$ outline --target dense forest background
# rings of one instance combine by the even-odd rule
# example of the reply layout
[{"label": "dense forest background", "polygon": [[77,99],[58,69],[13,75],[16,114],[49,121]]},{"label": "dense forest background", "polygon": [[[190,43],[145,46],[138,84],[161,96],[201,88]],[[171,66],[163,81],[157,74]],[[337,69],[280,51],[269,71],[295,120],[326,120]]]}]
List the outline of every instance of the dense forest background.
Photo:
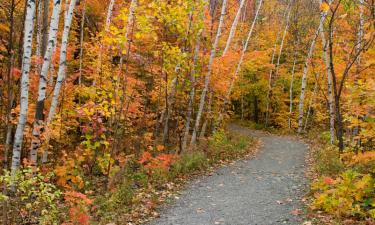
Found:
[{"label": "dense forest background", "polygon": [[[327,148],[338,152],[338,157],[354,158],[362,162],[374,162],[375,114],[375,4],[374,0],[127,0],[0,0],[0,150],[3,170],[1,180],[3,187],[3,221],[10,224],[45,223],[85,224],[100,218],[104,211],[114,210],[115,206],[95,200],[106,193],[106,199],[121,198],[114,193],[133,196],[120,199],[133,198],[134,192],[147,186],[137,179],[163,180],[178,161],[192,152],[207,153],[204,146],[225,137],[224,127],[227,122],[234,119],[251,122],[252,127],[303,134],[317,130],[322,139],[330,143]],[[375,195],[373,190],[366,205],[357,207],[358,213],[348,213],[363,218],[375,217]],[[356,179],[367,177],[366,186],[375,183],[374,170],[367,167],[363,175],[355,175]],[[329,206],[317,203],[315,207],[330,212]],[[93,210],[94,205],[101,209]]]}]

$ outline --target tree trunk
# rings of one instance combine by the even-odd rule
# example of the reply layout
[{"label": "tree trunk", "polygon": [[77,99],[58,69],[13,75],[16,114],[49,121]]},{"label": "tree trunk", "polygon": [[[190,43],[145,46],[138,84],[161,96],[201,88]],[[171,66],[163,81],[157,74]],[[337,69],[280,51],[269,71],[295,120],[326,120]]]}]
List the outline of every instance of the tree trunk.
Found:
[{"label": "tree trunk", "polygon": [[[62,42],[60,50],[60,56],[59,67],[57,76],[57,80],[54,89],[51,104],[49,112],[47,119],[47,129],[50,124],[54,118],[60,94],[61,89],[66,77],[66,62],[68,42],[69,34],[72,22],[74,10],[77,0],[71,0],[68,9],[65,14],[64,23],[64,28],[62,36]],[[47,161],[48,153],[48,149],[44,149],[42,162],[44,163]],[[47,147],[48,145],[50,133],[46,139]]]},{"label": "tree trunk", "polygon": [[330,70],[330,65],[328,56],[327,51],[327,44],[323,28],[322,29],[321,35],[323,50],[323,58],[325,62],[326,71],[327,75],[327,87],[328,97],[329,111],[330,131],[330,143],[333,144],[335,140],[335,116],[334,103],[334,99],[332,87],[332,76]]},{"label": "tree trunk", "polygon": [[293,5],[293,1],[295,0],[290,0],[288,14],[287,13],[286,23],[282,38],[281,42],[278,56],[276,65],[275,78],[273,79],[276,79],[278,75],[280,63],[281,56],[283,51],[284,44],[288,29],[289,29],[290,21],[290,16],[292,11]]},{"label": "tree trunk", "polygon": [[290,84],[289,97],[290,101],[289,106],[288,125],[289,129],[291,129],[291,123],[293,108],[293,92],[294,78],[296,65],[297,57],[297,51],[295,50],[294,56],[294,60],[291,75],[291,80]]},{"label": "tree trunk", "polygon": [[231,28],[226,44],[225,48],[223,52],[223,56],[226,55],[226,54],[230,48],[231,43],[233,38],[235,35],[236,30],[242,11],[242,10],[245,4],[246,0],[241,0],[240,3],[237,13],[233,22]]},{"label": "tree trunk", "polygon": [[315,48],[316,41],[319,35],[322,30],[324,23],[325,20],[327,16],[327,12],[322,12],[318,28],[315,33],[310,46],[308,54],[306,58],[303,70],[302,79],[301,91],[299,105],[298,129],[298,133],[302,133],[303,129],[303,125],[304,107],[304,101],[305,91],[307,83],[307,76],[309,68],[309,64],[313,55]]},{"label": "tree trunk", "polygon": [[38,96],[36,107],[35,119],[33,125],[32,138],[30,152],[30,161],[33,165],[37,163],[37,153],[40,146],[41,141],[40,139],[41,131],[44,126],[43,119],[44,121],[44,114],[43,114],[46,95],[48,77],[48,73],[50,66],[53,50],[55,48],[56,44],[57,35],[61,5],[61,0],[54,0],[53,5],[53,10],[51,18],[47,47],[45,52],[43,60],[43,64],[41,70],[39,79]]},{"label": "tree trunk", "polygon": [[206,96],[208,89],[210,81],[210,79],[212,71],[212,67],[213,61],[216,55],[216,52],[221,35],[224,24],[224,19],[226,10],[227,0],[223,0],[221,14],[218,27],[217,33],[212,47],[208,65],[208,70],[205,77],[205,81],[200,100],[199,108],[196,119],[193,133],[190,145],[192,146],[195,145],[197,136],[197,132],[199,128],[200,122],[202,115],[205,103]]},{"label": "tree trunk", "polygon": [[83,70],[82,72],[83,66],[83,50],[84,32],[85,23],[86,13],[86,0],[84,0],[82,12],[81,22],[80,27],[80,46],[79,59],[80,57],[79,64],[79,73],[78,84],[81,85],[82,81],[82,76]]},{"label": "tree trunk", "polygon": [[[271,98],[272,86],[272,81],[273,69],[271,69],[269,74],[268,85],[268,89],[266,103],[266,110],[265,127],[267,127],[269,122],[269,111]],[[272,65],[274,65],[275,57],[277,49],[277,44],[279,40],[281,33],[281,26],[280,26],[278,31],[276,39],[272,53],[271,62]],[[283,20],[288,14],[288,19],[287,19],[289,22],[290,12],[288,9],[284,11]],[[285,31],[287,31],[288,26],[286,26]],[[290,4],[291,2],[293,0],[290,0]],[[287,34],[284,31],[285,35]],[[282,49],[281,46],[280,49]],[[289,23],[288,21],[287,24]],[[284,39],[284,36],[283,37]]]},{"label": "tree trunk", "polygon": [[228,104],[230,100],[230,96],[234,87],[234,85],[239,73],[241,72],[241,68],[243,61],[244,57],[251,39],[254,28],[260,11],[262,4],[263,0],[260,0],[257,10],[255,15],[250,29],[248,33],[247,38],[242,50],[239,62],[238,62],[236,70],[231,80],[231,82],[228,90],[225,97],[224,101],[223,106],[220,111],[219,114],[217,123],[214,129],[215,129],[220,126],[223,119],[223,115],[225,112],[226,105]]},{"label": "tree trunk", "polygon": [[305,132],[307,128],[310,115],[311,115],[312,105],[313,105],[315,101],[315,97],[318,89],[318,84],[319,74],[317,74],[316,79],[314,86],[313,94],[309,102],[309,104],[306,118],[305,123],[303,130]]},{"label": "tree trunk", "polygon": [[20,165],[21,155],[23,136],[24,129],[27,118],[28,105],[29,79],[30,66],[32,51],[32,41],[34,24],[35,10],[36,7],[35,0],[28,0],[27,3],[25,22],[24,29],[23,48],[22,65],[21,88],[20,109],[20,113],[15,135],[14,140],[12,161],[11,170],[12,177],[13,175],[14,177]]},{"label": "tree trunk", "polygon": [[213,95],[212,91],[210,91],[208,105],[208,107],[205,120],[203,124],[200,132],[200,136],[199,137],[201,141],[205,136],[206,131],[207,129],[208,121],[210,120],[210,116],[212,112],[211,110],[212,108],[212,101]]}]

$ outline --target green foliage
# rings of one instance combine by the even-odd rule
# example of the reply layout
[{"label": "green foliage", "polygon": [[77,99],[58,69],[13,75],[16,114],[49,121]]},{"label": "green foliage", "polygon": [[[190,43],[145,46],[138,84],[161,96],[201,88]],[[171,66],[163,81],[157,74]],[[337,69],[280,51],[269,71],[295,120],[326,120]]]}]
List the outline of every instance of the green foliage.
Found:
[{"label": "green foliage", "polygon": [[8,209],[8,218],[15,224],[58,224],[59,218],[58,200],[60,199],[62,193],[50,181],[53,176],[53,173],[43,174],[34,168],[30,167],[24,167],[26,168],[19,169],[13,177],[9,171],[4,171],[4,174],[0,178],[0,184],[6,188],[6,192],[0,193],[0,202],[7,204]]},{"label": "green foliage", "polygon": [[336,180],[329,177],[324,177],[312,184],[312,189],[315,193],[315,198],[311,208],[315,209],[324,210],[325,212],[339,216],[354,216],[363,218],[366,217],[370,217],[375,218],[375,179],[369,174],[361,174],[352,170],[348,170],[340,174],[340,175]]},{"label": "green foliage", "polygon": [[207,152],[209,159],[214,161],[223,160],[232,160],[242,156],[247,153],[247,146],[253,141],[249,138],[239,134],[233,135],[229,135],[222,130],[217,130],[209,139],[209,147]]},{"label": "green foliage", "polygon": [[339,151],[337,147],[333,146],[327,146],[324,146],[316,152],[315,156],[315,160],[316,164],[315,165],[316,172],[321,175],[332,175],[340,173],[344,169],[344,165],[341,161]]},{"label": "green foliage", "polygon": [[189,152],[182,155],[180,159],[174,164],[172,168],[172,172],[173,176],[175,176],[179,174],[186,174],[201,170],[207,167],[207,159],[204,153],[200,151],[192,151],[194,152]]}]

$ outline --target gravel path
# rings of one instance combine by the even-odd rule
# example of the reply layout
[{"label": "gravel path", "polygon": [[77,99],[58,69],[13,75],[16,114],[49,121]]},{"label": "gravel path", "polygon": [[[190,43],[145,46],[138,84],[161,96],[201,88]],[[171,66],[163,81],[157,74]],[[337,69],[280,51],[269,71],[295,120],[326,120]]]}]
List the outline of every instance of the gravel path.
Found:
[{"label": "gravel path", "polygon": [[256,158],[241,160],[233,164],[220,169],[213,175],[193,181],[176,202],[163,211],[160,218],[154,221],[149,225],[209,225],[214,224],[239,225],[301,224],[301,216],[296,215],[302,207],[301,201],[307,182],[304,176],[304,158],[308,147],[303,143],[288,137],[281,137],[273,135],[268,135],[258,131],[253,131],[237,125],[231,124],[229,130],[260,138],[262,144]]}]

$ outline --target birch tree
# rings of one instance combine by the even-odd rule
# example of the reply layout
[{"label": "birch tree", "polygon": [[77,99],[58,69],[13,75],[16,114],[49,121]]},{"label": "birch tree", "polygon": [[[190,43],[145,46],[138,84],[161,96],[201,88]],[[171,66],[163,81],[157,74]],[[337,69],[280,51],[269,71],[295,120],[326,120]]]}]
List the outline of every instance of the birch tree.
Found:
[{"label": "birch tree", "polygon": [[234,85],[239,73],[241,72],[241,68],[244,58],[246,52],[250,42],[252,35],[259,13],[262,6],[263,0],[259,0],[258,6],[251,27],[249,31],[241,53],[241,55],[234,74],[233,74],[230,85],[226,94],[224,101],[223,106],[219,113],[218,119],[216,127],[220,126],[221,123],[223,119],[224,109],[225,111],[225,106],[229,103],[230,99],[230,96],[234,87]]},{"label": "birch tree", "polygon": [[294,60],[291,75],[290,87],[289,92],[289,109],[288,122],[288,126],[290,130],[292,126],[291,122],[293,109],[293,91],[294,79],[296,66],[297,58],[297,51],[295,50],[294,56]]},{"label": "birch tree", "polygon": [[226,44],[225,48],[223,52],[223,56],[226,55],[227,52],[230,48],[231,43],[236,31],[239,20],[245,4],[246,2],[246,0],[241,0],[240,3],[239,7],[234,20],[232,24],[231,28]]},{"label": "birch tree", "polygon": [[201,96],[200,101],[199,107],[196,119],[194,128],[190,145],[192,146],[195,145],[197,136],[197,132],[199,128],[200,122],[204,108],[205,103],[206,99],[206,95],[209,87],[210,79],[212,72],[212,67],[213,61],[216,55],[216,52],[221,35],[224,24],[224,20],[226,9],[227,4],[227,0],[223,0],[222,5],[221,13],[218,27],[217,32],[211,51],[206,75],[205,76],[204,88],[203,88]]},{"label": "birch tree", "polygon": [[61,0],[54,0],[53,5],[53,9],[51,18],[49,31],[48,42],[46,50],[44,55],[42,67],[40,72],[38,92],[38,96],[36,106],[35,120],[33,125],[33,129],[32,133],[33,137],[31,142],[30,157],[30,161],[35,164],[37,161],[37,152],[39,148],[40,144],[40,139],[41,129],[44,125],[43,126],[44,115],[43,113],[46,96],[47,85],[48,77],[48,73],[50,66],[52,54],[56,44],[57,35],[61,5]]},{"label": "birch tree", "polygon": [[[66,77],[66,62],[68,42],[69,35],[75,6],[77,0],[71,0],[68,9],[65,14],[64,22],[64,26],[60,50],[60,56],[59,67],[57,76],[57,80],[54,89],[51,104],[47,119],[47,128],[54,118],[59,98],[61,89]],[[42,162],[47,162],[48,151],[44,149]],[[47,146],[49,141],[49,136],[46,139]]]},{"label": "birch tree", "polygon": [[[266,103],[266,114],[265,125],[267,128],[269,120],[269,115],[270,101],[272,89],[272,81],[273,69],[271,69],[269,73],[268,83],[268,87]],[[275,61],[276,51],[277,51],[277,47],[281,33],[281,25],[278,30],[277,36],[276,39],[272,52],[271,60],[271,64],[274,65]],[[287,21],[287,25],[285,26],[283,38],[284,39],[289,25],[290,11],[288,10],[289,6],[289,4],[293,1],[291,0],[290,1],[287,8],[284,13],[283,17],[283,21],[285,17],[288,16]],[[282,47],[280,47],[280,52],[279,56],[280,56],[282,51]],[[282,45],[283,43],[285,41],[282,41]]]},{"label": "birch tree", "polygon": [[30,66],[32,51],[32,43],[34,27],[34,21],[36,5],[35,2],[37,0],[28,0],[27,4],[24,29],[23,46],[22,66],[21,73],[22,71],[21,80],[21,84],[20,107],[20,113],[14,139],[12,161],[11,170],[12,176],[14,176],[20,165],[23,136],[24,129],[27,118],[29,90],[29,78]]},{"label": "birch tree", "polygon": [[309,48],[308,54],[305,60],[302,77],[301,91],[298,110],[299,108],[298,125],[298,133],[300,133],[303,131],[303,127],[304,107],[304,103],[305,91],[307,83],[307,76],[309,69],[309,65],[315,49],[316,41],[319,36],[319,35],[323,28],[324,22],[327,16],[328,11],[322,11],[320,18],[319,26],[318,27],[315,32]]}]

